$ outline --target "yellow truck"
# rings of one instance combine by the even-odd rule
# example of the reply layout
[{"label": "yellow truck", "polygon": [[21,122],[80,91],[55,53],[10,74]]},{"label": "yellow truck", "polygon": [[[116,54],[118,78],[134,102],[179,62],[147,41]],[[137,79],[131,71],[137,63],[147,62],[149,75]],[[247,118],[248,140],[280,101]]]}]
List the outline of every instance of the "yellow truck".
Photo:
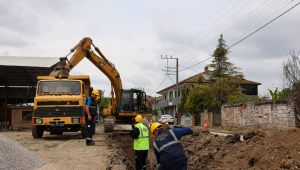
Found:
[{"label": "yellow truck", "polygon": [[89,94],[92,89],[90,86],[90,81],[89,76],[63,76],[61,75],[57,76],[37,76],[38,81],[35,98],[34,99],[34,111],[32,119],[32,134],[34,138],[42,138],[44,131],[50,132],[50,134],[62,135],[64,131],[65,132],[74,132],[81,131],[82,138],[86,138],[86,131],[84,115],[84,103]]}]

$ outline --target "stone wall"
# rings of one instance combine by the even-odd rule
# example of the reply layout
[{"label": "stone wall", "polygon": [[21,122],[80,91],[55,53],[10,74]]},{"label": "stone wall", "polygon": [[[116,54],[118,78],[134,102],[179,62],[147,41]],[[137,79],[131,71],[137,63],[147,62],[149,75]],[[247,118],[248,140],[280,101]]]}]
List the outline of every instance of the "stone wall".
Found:
[{"label": "stone wall", "polygon": [[288,103],[287,101],[269,101],[267,102],[253,102],[242,105],[226,106],[222,106],[221,110],[222,122],[222,126],[227,127],[227,126],[244,127],[248,128],[257,127],[274,129],[283,130],[287,129],[290,127],[295,127],[295,114],[293,106],[293,102]]}]

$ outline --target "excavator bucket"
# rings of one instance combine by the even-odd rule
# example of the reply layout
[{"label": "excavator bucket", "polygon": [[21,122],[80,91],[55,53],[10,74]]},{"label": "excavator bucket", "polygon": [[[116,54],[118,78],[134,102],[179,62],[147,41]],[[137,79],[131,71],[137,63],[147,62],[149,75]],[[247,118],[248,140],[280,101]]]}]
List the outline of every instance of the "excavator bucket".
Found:
[{"label": "excavator bucket", "polygon": [[57,66],[54,69],[49,75],[50,76],[56,76],[56,77],[60,75],[63,76],[69,76],[69,71],[66,67],[66,63],[67,59],[66,57],[61,57],[59,62]]}]

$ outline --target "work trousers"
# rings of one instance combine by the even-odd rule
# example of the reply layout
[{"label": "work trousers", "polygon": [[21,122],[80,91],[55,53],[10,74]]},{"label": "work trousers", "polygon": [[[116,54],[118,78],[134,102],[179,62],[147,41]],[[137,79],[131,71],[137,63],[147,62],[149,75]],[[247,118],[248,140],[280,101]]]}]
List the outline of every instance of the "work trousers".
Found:
[{"label": "work trousers", "polygon": [[135,158],[136,166],[136,170],[146,170],[146,159],[148,154],[148,150],[135,150]]},{"label": "work trousers", "polygon": [[85,116],[86,126],[87,130],[86,143],[89,144],[92,140],[92,136],[94,135],[95,131],[95,126],[94,117],[92,117],[91,121],[90,119],[89,121],[87,116]]},{"label": "work trousers", "polygon": [[167,166],[162,165],[160,166],[159,167],[157,170],[187,170],[187,160],[183,161],[180,161]]}]

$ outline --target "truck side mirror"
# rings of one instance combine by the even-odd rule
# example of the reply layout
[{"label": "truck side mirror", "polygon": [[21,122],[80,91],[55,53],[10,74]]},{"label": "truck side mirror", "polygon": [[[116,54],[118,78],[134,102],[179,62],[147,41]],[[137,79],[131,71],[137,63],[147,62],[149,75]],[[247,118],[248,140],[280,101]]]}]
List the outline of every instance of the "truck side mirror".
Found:
[{"label": "truck side mirror", "polygon": [[32,91],[31,87],[27,87],[27,98],[30,98],[31,96]]},{"label": "truck side mirror", "polygon": [[93,87],[89,87],[89,96],[91,96],[93,89]]}]

